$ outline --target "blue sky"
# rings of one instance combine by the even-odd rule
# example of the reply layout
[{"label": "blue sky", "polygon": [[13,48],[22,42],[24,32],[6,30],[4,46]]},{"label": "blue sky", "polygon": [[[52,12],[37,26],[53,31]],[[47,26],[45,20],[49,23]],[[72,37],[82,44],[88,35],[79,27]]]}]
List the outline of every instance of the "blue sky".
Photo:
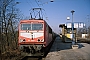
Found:
[{"label": "blue sky", "polygon": [[[46,11],[42,12],[44,13],[44,18],[45,16],[44,20],[48,21],[47,22],[55,32],[59,33],[60,30],[59,25],[60,24],[66,23],[67,22],[71,22],[72,21],[72,17],[71,10],[72,10],[76,11],[74,13],[74,22],[84,22],[86,25],[90,23],[90,21],[88,23],[88,20],[90,20],[90,4],[90,0],[54,0],[54,2],[50,2],[50,0],[38,0],[34,1],[36,0],[16,0],[17,3],[17,1],[20,2],[17,6],[20,10],[22,14],[26,17],[26,16],[30,16],[30,9],[33,8],[40,7],[44,9]],[[70,20],[65,19],[67,18],[68,15],[70,18]],[[36,4],[36,1],[38,2]],[[48,17],[47,19],[45,18]],[[89,16],[87,16],[88,14]],[[89,17],[89,19],[87,18]]]}]

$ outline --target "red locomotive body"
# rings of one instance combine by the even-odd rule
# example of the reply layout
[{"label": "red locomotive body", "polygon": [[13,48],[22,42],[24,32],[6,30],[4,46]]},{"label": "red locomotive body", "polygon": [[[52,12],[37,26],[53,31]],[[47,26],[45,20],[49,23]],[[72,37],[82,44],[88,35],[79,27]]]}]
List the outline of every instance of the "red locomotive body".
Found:
[{"label": "red locomotive body", "polygon": [[21,20],[19,26],[19,36],[18,43],[20,50],[23,50],[21,51],[26,52],[32,54],[41,53],[45,52],[45,50],[52,41],[53,40],[52,37],[52,30],[48,24],[47,24],[45,20],[36,20],[32,19],[30,20]]}]

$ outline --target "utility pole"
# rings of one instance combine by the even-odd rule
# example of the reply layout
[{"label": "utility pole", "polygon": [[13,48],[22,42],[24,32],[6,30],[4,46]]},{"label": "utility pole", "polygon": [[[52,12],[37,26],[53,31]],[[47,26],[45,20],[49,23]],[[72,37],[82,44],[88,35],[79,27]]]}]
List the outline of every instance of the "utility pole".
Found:
[{"label": "utility pole", "polygon": [[88,33],[89,29],[88,31],[89,26],[89,15],[87,15],[87,35],[89,32]]},{"label": "utility pole", "polygon": [[74,26],[73,19],[73,13],[76,11],[73,10],[71,11],[72,15],[72,45],[76,44],[75,43],[74,35],[73,30]]},{"label": "utility pole", "polygon": [[73,30],[74,26],[73,19],[73,15],[75,11],[73,10],[71,11],[72,15],[72,49],[77,49],[79,46],[76,44],[75,43],[74,31]]}]

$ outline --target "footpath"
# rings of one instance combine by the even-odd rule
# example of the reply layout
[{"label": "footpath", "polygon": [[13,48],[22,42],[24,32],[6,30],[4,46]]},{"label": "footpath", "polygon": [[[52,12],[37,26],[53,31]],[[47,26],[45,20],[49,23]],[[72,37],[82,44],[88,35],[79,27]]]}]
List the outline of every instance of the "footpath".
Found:
[{"label": "footpath", "polygon": [[45,59],[46,60],[90,60],[90,44],[86,43],[78,43],[79,47],[78,49],[72,49],[71,47],[71,43],[63,43],[60,38],[61,37],[57,37],[54,42],[50,50]]}]

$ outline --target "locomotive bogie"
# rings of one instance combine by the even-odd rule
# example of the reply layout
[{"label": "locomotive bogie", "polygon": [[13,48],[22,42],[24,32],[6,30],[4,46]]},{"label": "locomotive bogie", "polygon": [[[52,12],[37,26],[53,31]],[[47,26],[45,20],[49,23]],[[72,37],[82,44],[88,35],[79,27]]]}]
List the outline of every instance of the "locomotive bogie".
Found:
[{"label": "locomotive bogie", "polygon": [[24,52],[33,54],[39,52],[43,52],[42,49],[43,49],[43,45],[20,45],[19,48],[21,50]]}]

